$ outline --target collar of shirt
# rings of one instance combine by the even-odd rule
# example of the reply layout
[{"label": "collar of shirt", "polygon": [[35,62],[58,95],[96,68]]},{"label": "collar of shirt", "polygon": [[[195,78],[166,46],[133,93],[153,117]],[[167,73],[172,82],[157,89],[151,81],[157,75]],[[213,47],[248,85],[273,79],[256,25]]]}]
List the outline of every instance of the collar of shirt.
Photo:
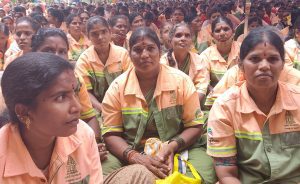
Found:
[{"label": "collar of shirt", "polygon": [[[231,63],[238,59],[239,55],[240,45],[241,44],[233,40],[230,52],[228,56],[227,62],[221,55],[217,48],[217,44],[216,46],[215,44],[211,46],[212,48],[211,53],[210,51],[210,56],[211,60],[218,60],[216,61],[227,63],[229,67],[232,64],[238,64],[236,63]],[[236,62],[238,62],[237,60]]]},{"label": "collar of shirt", "polygon": [[[34,163],[28,151],[21,138],[19,130],[17,126],[12,124],[8,126],[8,136],[9,140],[1,140],[7,142],[7,148],[5,166],[3,177],[10,177],[20,175],[27,173],[33,177],[44,177],[41,171]],[[67,137],[57,137],[53,153],[55,153],[60,157],[63,162],[67,162],[68,156],[72,153],[79,147],[81,143],[77,137],[73,135]],[[51,161],[52,162],[53,155],[52,154]]]},{"label": "collar of shirt", "polygon": [[[109,55],[107,60],[105,66],[108,66],[114,63],[116,63],[120,62],[120,54],[118,52],[118,46],[115,45],[110,43]],[[95,49],[94,46],[92,46],[87,49],[89,50],[87,56],[88,56],[88,60],[92,62],[97,62],[101,61]],[[100,63],[103,65],[103,63],[101,62]]]},{"label": "collar of shirt", "polygon": [[[286,84],[282,83],[283,82],[278,81],[278,89],[276,98],[275,102],[272,107],[268,116],[269,117],[273,115],[281,112],[284,110],[297,110],[297,106],[294,100],[291,95],[291,91]],[[242,83],[241,82],[240,97],[237,101],[237,111],[243,113],[251,113],[255,111],[259,114],[266,116],[257,106],[253,100],[250,96],[247,89],[246,82]]]},{"label": "collar of shirt", "polygon": [[[161,64],[159,73],[153,98],[160,95],[162,91],[171,91],[176,90],[176,83],[169,82],[174,80],[174,76],[170,75],[172,72],[168,66]],[[128,72],[128,77],[126,82],[125,87],[124,95],[134,95],[139,98],[145,100],[144,96],[141,91],[137,77],[135,71],[134,67],[132,67]]]}]

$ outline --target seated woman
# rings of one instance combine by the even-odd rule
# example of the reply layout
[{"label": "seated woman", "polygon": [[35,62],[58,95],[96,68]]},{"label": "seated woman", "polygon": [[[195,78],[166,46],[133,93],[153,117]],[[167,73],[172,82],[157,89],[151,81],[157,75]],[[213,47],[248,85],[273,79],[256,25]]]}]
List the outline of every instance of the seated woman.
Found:
[{"label": "seated woman", "polygon": [[69,45],[68,57],[70,61],[75,62],[76,62],[81,54],[90,46],[90,42],[86,36],[81,32],[81,26],[82,22],[79,15],[75,14],[70,14],[66,19],[66,23],[68,30],[68,34],[67,34]]},{"label": "seated woman", "polygon": [[[69,45],[67,37],[65,33],[61,29],[55,28],[41,28],[33,38],[32,41],[32,52],[45,52],[52,53],[68,61],[68,55]],[[94,131],[96,138],[97,142],[101,142],[100,132],[100,128],[97,120],[95,111],[92,106],[88,93],[87,89],[83,80],[80,76],[75,73],[75,75],[79,84],[77,86],[76,92],[78,96],[81,107],[80,119],[88,123]],[[100,159],[105,159],[105,155],[104,153]]]},{"label": "seated woman", "polygon": [[284,47],[281,38],[271,30],[260,28],[250,32],[243,42],[241,48],[239,65],[245,76],[245,81],[231,88],[218,98],[215,102],[210,112],[208,123],[208,146],[207,153],[214,158],[215,169],[220,182],[226,184],[241,183],[245,184],[262,183],[298,183],[300,180],[300,161],[298,157],[300,154],[300,150],[299,146],[300,142],[300,105],[299,101],[300,95],[300,89],[298,86],[278,81],[280,74],[284,67]]},{"label": "seated woman", "polygon": [[199,95],[199,100],[202,100],[206,94],[206,89],[207,87],[204,82],[206,76],[205,74],[207,65],[205,61],[201,60],[199,55],[191,51],[192,41],[192,33],[190,28],[188,24],[183,23],[179,23],[172,28],[169,33],[169,38],[172,48],[166,54],[161,57],[161,63],[177,68],[186,74],[189,75],[193,82]]},{"label": "seated woman", "polygon": [[31,52],[31,46],[32,36],[36,34],[36,33],[40,27],[40,25],[30,17],[22,17],[17,19],[15,27],[15,39],[18,45],[18,46],[21,50],[10,56],[4,61],[4,69],[15,59],[29,52]]},{"label": "seated woman", "polygon": [[80,114],[80,105],[75,94],[75,90],[77,83],[72,65],[68,62],[61,58],[52,54],[44,53],[30,53],[18,58],[6,68],[3,75],[1,84],[3,96],[10,115],[10,122],[0,129],[0,139],[2,142],[0,145],[0,183],[72,183],[77,182],[101,184],[103,180],[101,165],[94,133],[90,127],[85,123],[79,120]]},{"label": "seated woman", "polygon": [[112,41],[115,45],[123,47],[126,49],[128,49],[128,43],[126,39],[126,35],[128,31],[129,28],[128,17],[127,17],[124,15],[114,15],[109,21],[111,33],[111,37]]},{"label": "seated woman", "polygon": [[4,55],[6,51],[9,47],[11,42],[10,41],[9,36],[10,32],[9,34],[9,29],[5,24],[1,23],[0,24],[0,71],[3,70],[4,62]]},{"label": "seated woman", "polygon": [[284,45],[286,53],[285,62],[291,66],[299,70],[300,70],[300,16],[296,21],[293,27],[294,38],[287,41]]},{"label": "seated woman", "polygon": [[[205,183],[215,183],[215,177],[211,158],[206,155],[204,146],[200,142],[200,137],[202,134],[202,126],[204,122],[203,113],[201,112],[197,92],[190,78],[182,72],[162,64],[160,64],[160,42],[155,32],[148,28],[138,28],[132,35],[129,42],[130,52],[130,56],[134,66],[115,80],[108,89],[102,104],[103,110],[103,137],[110,153],[107,160],[103,162],[103,170],[105,175],[125,165],[136,164],[141,164],[145,166],[156,176],[160,178],[165,178],[169,173],[172,168],[173,158],[174,154],[188,149],[188,159],[201,175]],[[159,139],[163,142],[168,142],[158,153],[158,155],[153,157],[148,155],[140,154],[144,149],[146,139],[155,137]],[[187,175],[192,176],[188,168]]]},{"label": "seated woman", "polygon": [[211,26],[212,28],[212,35],[214,39],[215,44],[206,49],[205,51],[200,54],[200,60],[207,63],[207,71],[202,75],[206,75],[205,81],[201,81],[202,85],[206,86],[204,93],[206,95],[206,90],[210,91],[219,81],[227,70],[233,66],[237,64],[239,56],[240,47],[240,43],[233,41],[234,32],[232,23],[228,18],[224,17],[219,17],[213,21]]},{"label": "seated woman", "polygon": [[113,80],[127,70],[131,63],[127,50],[121,47],[111,44],[111,34],[108,23],[104,18],[99,16],[96,16],[89,19],[87,23],[87,30],[89,38],[93,44],[89,48],[82,53],[77,62],[75,69],[78,74],[82,76],[89,92],[90,97],[93,107],[99,112],[101,112],[101,104],[106,91]]}]

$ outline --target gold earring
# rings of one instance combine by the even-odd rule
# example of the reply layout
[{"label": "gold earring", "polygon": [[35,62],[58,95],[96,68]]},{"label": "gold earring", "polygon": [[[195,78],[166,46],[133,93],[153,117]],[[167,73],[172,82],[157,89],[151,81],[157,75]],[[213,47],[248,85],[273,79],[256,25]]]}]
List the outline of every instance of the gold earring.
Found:
[{"label": "gold earring", "polygon": [[28,130],[29,128],[30,130],[30,126],[31,122],[29,117],[25,117],[23,118],[24,122],[23,122]]}]

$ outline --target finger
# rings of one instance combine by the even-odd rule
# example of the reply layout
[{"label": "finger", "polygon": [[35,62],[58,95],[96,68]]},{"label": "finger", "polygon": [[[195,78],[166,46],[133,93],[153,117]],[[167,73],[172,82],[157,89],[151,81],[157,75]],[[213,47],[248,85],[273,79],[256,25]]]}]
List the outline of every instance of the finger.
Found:
[{"label": "finger", "polygon": [[168,176],[166,174],[159,169],[153,166],[150,166],[150,169],[149,169],[153,174],[162,179],[166,178]]},{"label": "finger", "polygon": [[159,168],[160,170],[166,174],[170,172],[168,171],[170,171],[169,166],[164,163],[161,163],[153,159],[152,159],[151,163],[153,167]]}]

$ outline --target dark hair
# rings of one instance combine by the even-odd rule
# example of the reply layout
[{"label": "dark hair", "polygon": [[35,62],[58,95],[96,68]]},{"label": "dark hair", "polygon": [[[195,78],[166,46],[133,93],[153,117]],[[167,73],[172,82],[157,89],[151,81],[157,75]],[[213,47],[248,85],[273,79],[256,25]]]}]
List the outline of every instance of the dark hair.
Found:
[{"label": "dark hair", "polygon": [[98,16],[96,16],[89,18],[89,20],[87,22],[87,33],[89,33],[91,29],[92,29],[95,24],[100,24],[108,28],[106,29],[109,29],[109,26],[106,20],[102,17]]},{"label": "dark hair", "polygon": [[219,12],[222,16],[223,14],[223,13],[219,6],[216,6],[212,7],[212,8],[208,10],[208,18],[212,18],[211,17],[214,13],[218,13]]},{"label": "dark hair", "polygon": [[105,11],[104,7],[98,7],[92,12],[99,16],[104,16],[105,15]]},{"label": "dark hair", "polygon": [[0,31],[2,32],[7,36],[9,36],[10,32],[9,33],[9,29],[4,23],[0,23]]},{"label": "dark hair", "polygon": [[143,18],[144,18],[144,20],[154,21],[155,18],[152,12],[146,12]]},{"label": "dark hair", "polygon": [[53,54],[37,52],[33,52],[24,55],[18,58],[8,65],[6,69],[3,74],[1,82],[2,91],[5,103],[8,109],[11,121],[20,125],[20,121],[17,116],[15,112],[15,108],[16,104],[21,104],[34,107],[37,97],[41,92],[46,90],[54,81],[60,74],[67,70],[73,70],[73,66],[68,62],[60,57]]},{"label": "dark hair", "polygon": [[195,19],[199,17],[197,14],[197,12],[191,10],[187,15],[185,18],[185,22],[189,23],[189,24]]},{"label": "dark hair", "polygon": [[133,45],[135,45],[137,41],[141,38],[146,37],[150,39],[156,44],[160,51],[160,41],[156,33],[151,29],[147,27],[139,27],[141,28],[137,28],[132,34],[129,40],[129,48],[132,49]]},{"label": "dark hair", "polygon": [[184,8],[182,7],[177,7],[173,9],[172,13],[173,15],[175,11],[178,10],[182,12],[185,18],[186,16],[186,12]]},{"label": "dark hair", "polygon": [[26,9],[24,7],[20,6],[17,6],[13,8],[14,12],[17,13],[25,13],[26,15]]},{"label": "dark hair", "polygon": [[42,28],[36,33],[37,34],[33,36],[32,41],[31,48],[32,46],[32,52],[36,52],[38,49],[44,42],[48,37],[61,37],[66,43],[69,50],[69,45],[68,40],[66,35],[61,29],[57,28]]},{"label": "dark hair", "polygon": [[131,26],[132,24],[132,23],[136,17],[140,16],[143,17],[139,14],[134,12],[134,13],[129,14],[129,22]]},{"label": "dark hair", "polygon": [[231,20],[224,16],[221,16],[219,17],[215,20],[213,21],[211,25],[212,29],[212,31],[213,33],[215,29],[217,24],[223,22],[224,22],[234,31],[233,25],[231,21]]},{"label": "dark hair", "polygon": [[21,17],[17,19],[16,24],[17,25],[20,23],[25,22],[29,23],[34,31],[37,32],[40,28],[40,24],[38,23],[33,19],[29,17]]},{"label": "dark hair", "polygon": [[83,11],[78,14],[80,17],[80,15],[85,13],[86,14],[87,14],[89,18],[90,16],[90,15],[87,11]]},{"label": "dark hair", "polygon": [[51,14],[51,16],[55,17],[58,22],[63,22],[64,20],[64,13],[60,10],[52,8],[49,8],[48,10],[48,14]]},{"label": "dark hair", "polygon": [[46,24],[48,24],[48,20],[42,15],[38,14],[40,15],[36,15],[32,17],[32,19],[39,23],[42,27],[44,25],[41,23],[46,22]]},{"label": "dark hair", "polygon": [[111,19],[110,18],[108,22],[111,27],[115,26],[117,22],[119,19],[124,19],[127,23],[128,21],[128,17],[124,15],[117,15],[113,16]]},{"label": "dark hair", "polygon": [[285,56],[284,44],[282,40],[278,34],[274,32],[271,28],[265,27],[260,27],[250,32],[243,41],[240,50],[240,57],[241,63],[249,53],[251,51],[259,44],[266,42],[270,44],[274,47],[275,47],[277,51],[278,51],[283,62],[284,62],[284,54]]},{"label": "dark hair", "polygon": [[71,14],[69,15],[68,15],[65,21],[67,26],[68,28],[69,26],[75,17],[79,17],[80,19],[79,14]]},{"label": "dark hair", "polygon": [[[185,23],[182,22],[182,23],[175,24],[171,29],[169,33],[169,37],[171,41],[172,39],[173,38],[178,27],[184,26],[188,28],[190,30],[191,36],[193,33],[189,25]],[[173,67],[176,65],[176,62],[172,56],[173,48],[172,48],[168,50],[167,54],[167,58],[169,62],[169,64],[172,68]]]},{"label": "dark hair", "polygon": [[262,22],[261,18],[260,18],[256,16],[249,18],[248,25],[252,24],[252,23],[256,22],[261,26],[262,26]]},{"label": "dark hair", "polygon": [[4,20],[9,19],[12,21],[14,21],[12,17],[10,16],[4,16],[1,20],[2,24],[4,21]]}]

